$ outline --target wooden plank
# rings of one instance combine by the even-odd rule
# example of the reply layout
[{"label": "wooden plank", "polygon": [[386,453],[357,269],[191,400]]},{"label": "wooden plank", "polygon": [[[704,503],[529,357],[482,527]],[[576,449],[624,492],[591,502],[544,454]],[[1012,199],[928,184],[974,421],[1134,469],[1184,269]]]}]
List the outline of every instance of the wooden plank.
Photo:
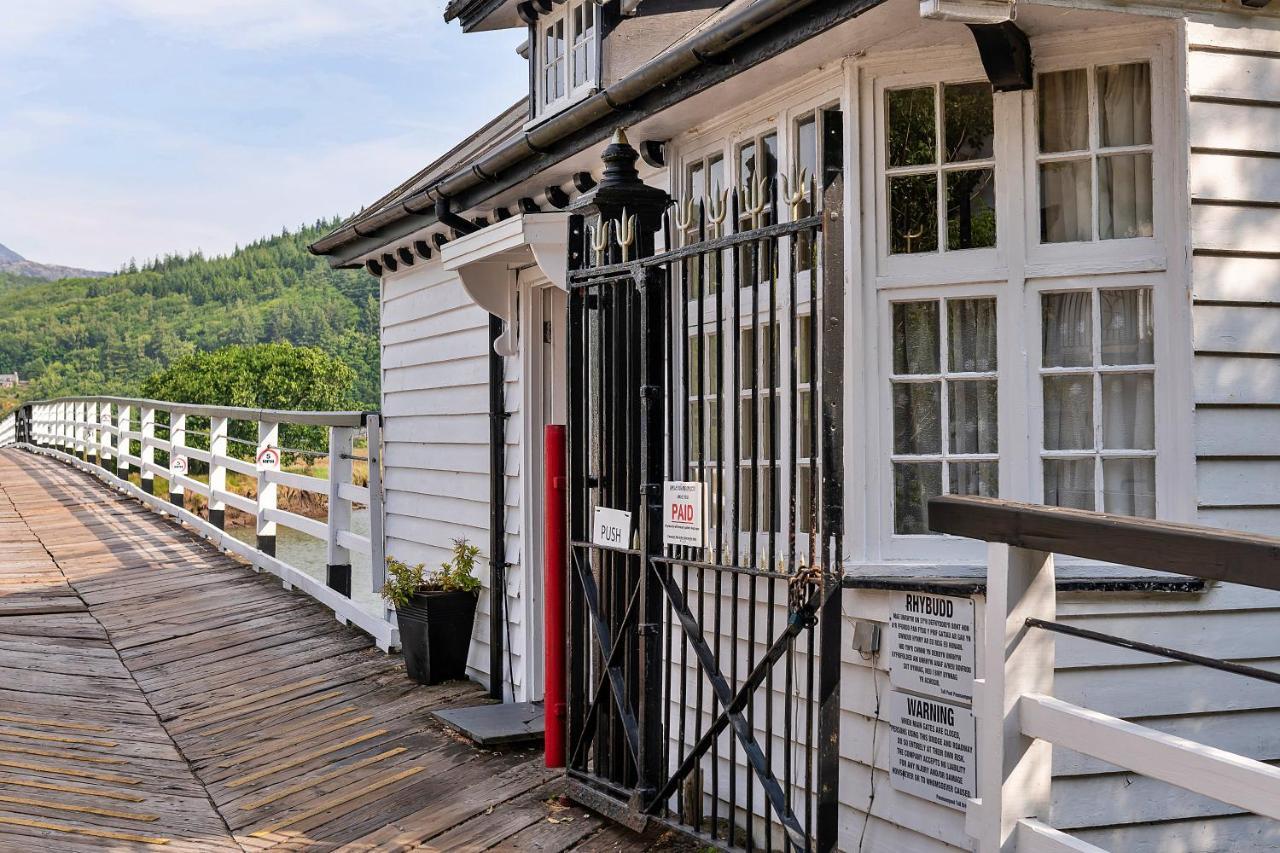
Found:
[{"label": "wooden plank", "polygon": [[1224,531],[1196,525],[1110,515],[987,498],[946,496],[932,499],[928,505],[932,530],[993,542],[1115,563],[1280,591],[1280,538]]},{"label": "wooden plank", "polygon": [[82,835],[93,837],[145,844],[160,845],[167,845],[171,840],[167,838],[154,836],[146,836],[134,833],[120,832],[54,823],[10,816],[0,815],[0,824],[4,824],[49,830],[55,832]]},{"label": "wooden plank", "polygon": [[1076,706],[1049,696],[1029,694],[1019,698],[1019,717],[1024,734],[1093,756],[1153,778],[1260,815],[1280,819],[1280,769],[1253,760]]},{"label": "wooden plank", "polygon": [[1280,101],[1280,86],[1275,82],[1280,76],[1280,57],[1263,55],[1200,51],[1190,51],[1187,57],[1187,82],[1189,93],[1193,98],[1211,98],[1240,100],[1263,103],[1274,103]]}]

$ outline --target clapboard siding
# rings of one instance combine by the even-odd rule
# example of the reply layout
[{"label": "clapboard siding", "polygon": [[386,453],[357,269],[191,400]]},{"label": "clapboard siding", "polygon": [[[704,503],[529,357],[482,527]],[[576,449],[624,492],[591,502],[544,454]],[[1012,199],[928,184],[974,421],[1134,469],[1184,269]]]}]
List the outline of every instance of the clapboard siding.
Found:
[{"label": "clapboard siding", "polygon": [[[483,584],[473,635],[469,671],[477,679],[488,682],[491,599],[488,587],[490,536],[488,337],[488,315],[472,303],[456,277],[433,262],[383,280],[381,333],[387,554],[410,563],[425,562],[430,569],[447,559],[454,539],[465,538],[481,548],[483,560],[477,572]],[[523,611],[518,607],[520,566],[510,568],[507,605],[515,684],[520,685],[523,668]],[[507,451],[506,532],[509,543],[519,538],[519,453]],[[509,377],[507,401],[520,399],[510,388],[519,376]]]},{"label": "clapboard siding", "polygon": [[1187,22],[1187,90],[1189,95],[1191,220],[1194,365],[1196,476],[1200,522],[1264,533],[1280,534],[1280,487],[1276,486],[1280,465],[1280,411],[1266,408],[1280,405],[1280,161],[1280,43],[1280,23],[1268,17],[1225,15],[1193,15]]}]

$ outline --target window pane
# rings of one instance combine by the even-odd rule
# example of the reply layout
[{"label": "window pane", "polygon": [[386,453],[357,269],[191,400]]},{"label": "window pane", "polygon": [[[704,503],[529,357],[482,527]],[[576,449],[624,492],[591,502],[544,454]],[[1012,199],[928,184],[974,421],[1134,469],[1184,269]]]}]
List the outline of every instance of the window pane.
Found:
[{"label": "window pane", "polygon": [[948,317],[948,364],[950,372],[989,372],[997,370],[997,338],[996,299],[953,299],[947,301]]},{"label": "window pane", "polygon": [[795,526],[798,533],[805,534],[816,532],[816,519],[812,517],[811,510],[812,504],[810,492],[812,485],[812,470],[810,466],[804,465],[797,468],[795,485],[796,495],[796,515]]},{"label": "window pane", "polygon": [[960,454],[998,452],[998,423],[997,384],[995,380],[967,380],[949,382],[949,452]]},{"label": "window pane", "polygon": [[811,348],[812,344],[811,335],[811,319],[809,315],[802,315],[796,318],[796,340],[793,348],[795,352],[794,356],[796,360],[796,381],[801,384],[809,383],[812,379],[811,368]]},{"label": "window pane", "polygon": [[945,157],[947,162],[992,158],[993,154],[993,127],[992,86],[984,82],[944,86]]},{"label": "window pane", "polygon": [[700,416],[701,407],[695,401],[688,404],[688,420],[689,438],[687,446],[691,461],[695,461],[704,457],[703,444],[703,434]]},{"label": "window pane", "polygon": [[1154,363],[1154,344],[1152,294],[1149,288],[1126,290],[1100,290],[1101,334],[1101,362],[1106,365]]},{"label": "window pane", "polygon": [[797,168],[795,175],[788,176],[788,180],[798,176],[799,170],[803,169],[806,173],[806,189],[809,180],[817,180],[821,178],[817,173],[818,154],[817,145],[817,123],[814,115],[810,115],[798,120],[796,127],[797,150],[796,159]]},{"label": "window pane", "polygon": [[1089,366],[1093,364],[1092,343],[1092,319],[1091,294],[1088,290],[1044,295],[1042,299],[1042,364],[1046,367],[1072,367]]},{"label": "window pane", "polygon": [[1104,239],[1127,239],[1153,236],[1152,209],[1152,160],[1150,154],[1108,156],[1099,158],[1099,238]]},{"label": "window pane", "polygon": [[[752,531],[755,527],[756,517],[753,517],[753,497],[755,497],[753,490],[754,483],[753,472],[750,467],[740,467],[738,482],[738,509],[739,529],[745,532]],[[749,564],[750,556],[743,554],[743,565]],[[757,503],[755,513],[759,512]]]},{"label": "window pane", "polygon": [[1044,448],[1050,450],[1090,449],[1094,448],[1092,376],[1047,376],[1043,378],[1044,414]]},{"label": "window pane", "polygon": [[717,193],[725,187],[724,168],[723,158],[718,155],[708,160],[708,168],[711,192]]},{"label": "window pane", "polygon": [[1107,147],[1151,144],[1151,94],[1150,66],[1146,63],[1124,64],[1097,68],[1097,82],[1101,145]]},{"label": "window pane", "polygon": [[934,454],[941,453],[940,402],[940,382],[921,383],[893,383],[894,419],[894,454],[911,455]]},{"label": "window pane", "polygon": [[700,162],[690,166],[687,184],[687,198],[694,201],[695,203],[703,200],[706,193],[705,173],[703,164]]},{"label": "window pane", "polygon": [[589,64],[587,53],[587,47],[586,43],[581,43],[574,47],[573,56],[573,85],[576,87],[582,85],[587,81]]},{"label": "window pane", "polygon": [[713,394],[717,392],[720,380],[718,359],[722,359],[723,355],[719,349],[718,333],[711,332],[705,335],[705,352],[704,356],[706,381],[704,394]]},{"label": "window pane", "polygon": [[934,92],[932,87],[887,92],[887,117],[888,135],[887,144],[888,164],[890,168],[896,167],[932,164],[936,162],[936,150]]},{"label": "window pane", "polygon": [[996,224],[994,170],[981,170],[949,172],[946,177],[947,201],[947,249],[952,250],[989,247],[997,245]]},{"label": "window pane", "polygon": [[723,427],[719,415],[719,406],[716,400],[707,401],[707,426],[708,434],[707,445],[709,458],[718,459],[720,455],[720,441]]},{"label": "window pane", "polygon": [[843,172],[844,151],[843,140],[843,112],[837,108],[823,111],[823,143],[822,161],[824,172],[820,187],[824,189],[830,186]]},{"label": "window pane", "polygon": [[1154,384],[1152,374],[1124,374],[1120,375],[1104,375],[1102,379],[1103,447],[1107,449],[1154,449]]},{"label": "window pane", "polygon": [[956,462],[949,465],[950,493],[960,495],[970,495],[986,497],[999,497],[998,478],[998,462]]},{"label": "window pane", "polygon": [[804,390],[798,393],[797,398],[796,428],[798,432],[797,437],[797,457],[803,459],[812,457],[813,433],[813,416],[811,391]]},{"label": "window pane", "polygon": [[1089,129],[1088,94],[1087,73],[1083,70],[1069,70],[1038,75],[1037,96],[1039,108],[1039,128],[1040,152],[1045,153],[1082,150],[1088,148]]},{"label": "window pane", "polygon": [[1153,518],[1155,514],[1155,469],[1154,460],[1150,458],[1136,459],[1103,459],[1104,495],[1104,512]]},{"label": "window pane", "polygon": [[1095,508],[1094,478],[1094,459],[1089,458],[1077,460],[1044,459],[1044,501],[1046,505],[1091,510]]},{"label": "window pane", "polygon": [[937,174],[893,176],[889,179],[890,229],[890,252],[897,254],[932,252],[938,249]]},{"label": "window pane", "polygon": [[928,524],[927,503],[929,499],[941,495],[941,487],[942,463],[894,463],[894,532],[898,534],[929,534]]},{"label": "window pane", "polygon": [[762,396],[759,402],[759,414],[761,425],[761,435],[760,458],[767,460],[774,460],[778,458],[777,448],[775,448],[773,439],[775,416],[773,407],[776,399],[773,395]]},{"label": "window pane", "polygon": [[740,400],[738,424],[739,442],[737,450],[739,459],[754,459],[754,453],[759,448],[754,448],[752,443],[755,439],[755,407],[749,398]]},{"label": "window pane", "polygon": [[1064,162],[1046,163],[1040,165],[1041,223],[1041,242],[1048,243],[1086,241],[1092,239],[1092,209],[1090,160],[1084,159]]},{"label": "window pane", "polygon": [[893,371],[896,375],[936,374],[941,372],[939,358],[939,307],[936,301],[893,303],[894,348]]},{"label": "window pane", "polygon": [[755,339],[753,329],[747,328],[740,331],[739,356],[740,361],[739,376],[739,384],[742,391],[752,388],[756,376]]}]

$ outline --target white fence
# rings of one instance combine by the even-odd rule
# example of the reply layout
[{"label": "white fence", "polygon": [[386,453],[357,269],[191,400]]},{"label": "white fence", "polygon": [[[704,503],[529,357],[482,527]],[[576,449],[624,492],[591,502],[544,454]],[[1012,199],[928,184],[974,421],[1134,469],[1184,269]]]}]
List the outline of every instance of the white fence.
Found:
[{"label": "white fence", "polygon": [[[353,552],[368,557],[370,589],[380,590],[385,576],[381,474],[381,426],[378,414],[358,412],[298,412],[210,406],[116,397],[80,397],[31,402],[23,411],[30,419],[15,426],[24,441],[15,443],[13,416],[0,427],[0,447],[9,443],[71,463],[157,510],[175,517],[224,550],[239,555],[257,568],[279,576],[287,588],[300,589],[333,610],[339,620],[362,628],[384,651],[400,646],[397,628],[383,607],[372,613],[351,600]],[[327,580],[322,581],[276,557],[275,541],[278,525],[320,540],[325,545]],[[278,507],[279,486],[327,498],[327,518],[316,519]],[[281,427],[289,425],[318,428],[315,432],[327,436],[327,452],[281,446]],[[256,544],[246,544],[223,530],[228,507],[253,517]],[[327,457],[328,473],[324,478],[282,470],[282,458]],[[255,495],[247,496],[227,488],[228,471],[254,479]],[[352,505],[368,506],[370,522],[368,537],[352,529]],[[206,498],[209,518],[202,518],[185,505],[187,491]],[[353,482],[354,462],[367,460],[368,485]],[[356,455],[356,436],[362,432],[367,436],[367,455]],[[157,477],[168,483],[168,495],[154,495]],[[137,473],[140,485],[130,482],[130,473]]]},{"label": "white fence", "polygon": [[16,414],[12,413],[0,420],[0,447],[5,447],[15,444],[17,439],[16,434]]},{"label": "white fence", "polygon": [[1053,697],[1056,632],[1269,681],[1279,678],[1276,673],[1180,650],[1159,648],[1141,642],[1141,638],[1121,638],[1057,624],[1054,554],[1031,545],[1081,557],[1276,590],[1280,588],[1280,538],[1236,533],[1211,528],[1017,504],[983,498],[941,498],[930,503],[932,529],[988,540],[987,604],[982,648],[987,667],[974,689],[977,729],[977,796],[969,804],[965,825],[979,853],[1107,853],[1101,849],[1047,825],[1051,796],[1051,745],[1056,745],[1258,815],[1280,820],[1280,768],[1075,705]]}]

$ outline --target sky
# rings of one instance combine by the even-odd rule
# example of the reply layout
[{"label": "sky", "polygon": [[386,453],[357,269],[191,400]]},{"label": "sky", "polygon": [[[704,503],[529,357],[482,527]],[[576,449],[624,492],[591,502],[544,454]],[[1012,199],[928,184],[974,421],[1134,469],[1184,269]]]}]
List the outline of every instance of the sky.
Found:
[{"label": "sky", "polygon": [[524,30],[467,34],[442,19],[443,0],[4,0],[0,21],[0,242],[30,260],[110,271],[129,261],[200,249],[209,256],[317,218],[348,214],[371,202],[515,102],[527,89],[526,69],[515,52]]}]

